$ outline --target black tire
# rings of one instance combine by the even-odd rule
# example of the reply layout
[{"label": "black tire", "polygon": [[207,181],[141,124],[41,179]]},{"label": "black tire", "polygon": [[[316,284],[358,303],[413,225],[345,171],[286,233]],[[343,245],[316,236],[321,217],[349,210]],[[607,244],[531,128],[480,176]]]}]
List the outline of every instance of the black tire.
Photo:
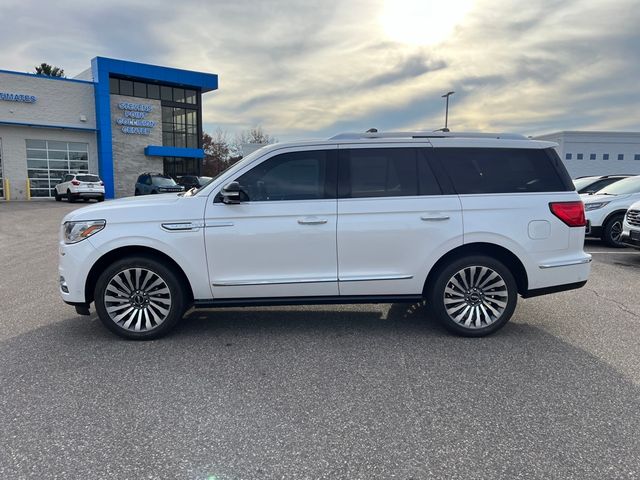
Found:
[{"label": "black tire", "polygon": [[[517,302],[517,285],[513,276],[506,266],[494,258],[482,255],[473,255],[457,259],[436,271],[435,276],[426,287],[425,295],[427,302],[427,308],[432,317],[441,322],[446,329],[459,335],[470,337],[479,337],[491,334],[503,327],[513,315]],[[471,325],[464,326],[470,316]],[[453,282],[454,280],[463,288],[459,289]],[[463,283],[460,274],[464,275],[465,286]],[[499,277],[492,277],[494,273]]]},{"label": "black tire", "polygon": [[137,189],[136,188],[134,195],[134,196],[138,196],[140,195],[140,191]]},{"label": "black tire", "polygon": [[104,196],[101,196],[97,198],[98,203],[99,202],[103,202],[105,198]]},{"label": "black tire", "polygon": [[[173,270],[162,262],[147,256],[129,256],[116,261],[105,269],[98,278],[94,292],[95,304],[98,315],[104,326],[114,333],[124,338],[136,340],[148,340],[160,337],[170,331],[182,317],[186,309],[186,295],[178,276]],[[169,292],[162,300],[155,292],[164,291],[165,287],[153,288],[148,292],[140,291],[152,300],[146,304],[135,295],[136,291],[127,293],[121,286],[117,287],[122,294],[115,294],[109,285],[116,276],[126,285],[137,285],[143,287],[147,276],[151,271],[147,287],[155,282],[156,276],[164,283]],[[140,269],[147,272],[136,275],[130,271],[129,281],[124,273],[129,269]],[[127,323],[135,329],[134,323],[138,322],[146,329],[138,331],[124,327]],[[155,316],[164,318],[160,324],[152,325],[151,320]],[[140,319],[136,319],[130,321],[132,313],[139,311]],[[169,303],[165,313],[158,309],[157,305],[167,306],[167,300]],[[108,309],[119,309],[112,313],[117,319],[112,319]],[[109,295],[104,298],[109,286]],[[121,312],[125,317],[119,319]],[[137,300],[138,306],[133,305]]]},{"label": "black tire", "polygon": [[85,202],[89,202],[90,200],[90,198],[84,198],[83,201]]},{"label": "black tire", "polygon": [[71,194],[70,190],[67,190],[67,192],[66,196],[69,203],[75,203],[76,199],[76,197],[75,196]]},{"label": "black tire", "polygon": [[153,190],[149,193],[153,194],[157,194],[159,193],[155,190]]},{"label": "black tire", "polygon": [[57,189],[54,188],[53,192],[54,194],[55,201],[61,202],[62,196],[57,193]]},{"label": "black tire", "polygon": [[620,237],[623,227],[624,214],[616,214],[607,220],[603,227],[601,240],[608,246],[615,248],[625,248],[624,244],[620,243]]}]

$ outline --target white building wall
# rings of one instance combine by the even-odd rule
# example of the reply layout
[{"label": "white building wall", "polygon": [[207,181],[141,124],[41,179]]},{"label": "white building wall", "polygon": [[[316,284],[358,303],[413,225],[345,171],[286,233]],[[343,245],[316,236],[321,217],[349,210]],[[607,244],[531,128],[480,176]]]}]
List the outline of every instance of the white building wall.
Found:
[{"label": "white building wall", "polygon": [[0,120],[4,122],[21,123],[96,129],[94,87],[93,83],[55,79],[34,75],[29,75],[0,72],[0,92],[33,95],[37,97],[36,103],[27,103],[11,101],[0,101]]},{"label": "white building wall", "polygon": [[[577,132],[567,131],[533,137],[536,139],[556,142],[560,145],[557,149],[559,154],[572,177],[592,175],[623,174],[640,174],[640,132]],[[571,159],[567,159],[567,154],[571,154]],[[619,160],[618,155],[622,155],[623,159]],[[592,155],[595,155],[595,159],[591,159]],[[608,153],[608,159],[604,158]],[[582,159],[578,158],[581,153]]]},{"label": "white building wall", "polygon": [[[94,86],[90,83],[47,78],[42,76],[0,72],[0,92],[37,96],[35,103],[28,103],[0,100],[0,144],[2,159],[2,178],[10,181],[11,199],[20,200],[26,198],[27,167],[26,152],[26,139],[43,140],[54,140],[70,142],[89,143],[89,168],[92,173],[97,173],[98,165],[96,133],[90,130],[96,128]],[[72,130],[67,127],[89,129],[88,131]],[[55,128],[30,127],[25,125],[35,125]]]}]

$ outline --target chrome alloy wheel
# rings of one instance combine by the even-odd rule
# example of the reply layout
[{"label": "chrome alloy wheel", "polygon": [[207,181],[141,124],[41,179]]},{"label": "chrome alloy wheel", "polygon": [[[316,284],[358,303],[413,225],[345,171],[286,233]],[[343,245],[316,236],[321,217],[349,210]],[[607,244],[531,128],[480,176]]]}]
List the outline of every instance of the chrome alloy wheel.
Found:
[{"label": "chrome alloy wheel", "polygon": [[445,287],[444,296],[445,310],[451,319],[461,326],[472,329],[482,328],[491,325],[501,317],[507,307],[508,291],[505,281],[498,273],[490,268],[482,266],[469,266],[460,270],[450,278]]},{"label": "chrome alloy wheel", "polygon": [[614,243],[619,243],[623,230],[622,220],[616,220],[611,226],[611,238]]},{"label": "chrome alloy wheel", "polygon": [[169,314],[171,307],[171,295],[167,284],[159,275],[152,271],[144,268],[130,268],[119,272],[110,279],[105,290],[104,299],[105,308],[112,321],[122,328],[133,332],[148,331],[154,329],[164,322]]}]

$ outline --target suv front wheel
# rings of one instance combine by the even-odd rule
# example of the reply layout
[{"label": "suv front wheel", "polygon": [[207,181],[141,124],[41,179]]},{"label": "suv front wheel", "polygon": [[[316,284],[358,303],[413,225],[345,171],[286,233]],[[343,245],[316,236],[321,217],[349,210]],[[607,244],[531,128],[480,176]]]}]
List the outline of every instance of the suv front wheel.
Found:
[{"label": "suv front wheel", "polygon": [[606,245],[615,248],[625,248],[624,244],[620,242],[621,236],[623,229],[624,214],[617,214],[608,219],[604,225],[602,233],[602,239]]},{"label": "suv front wheel", "polygon": [[438,271],[426,294],[428,311],[449,330],[460,335],[472,337],[484,336],[492,333],[504,326],[512,316],[517,302],[517,285],[509,269],[496,259],[481,255],[459,258]]},{"label": "suv front wheel", "polygon": [[97,280],[94,297],[97,312],[102,323],[111,331],[122,337],[139,340],[156,338],[168,332],[183,316],[185,309],[185,293],[174,271],[153,258],[144,256],[132,256],[116,261],[103,271]]}]

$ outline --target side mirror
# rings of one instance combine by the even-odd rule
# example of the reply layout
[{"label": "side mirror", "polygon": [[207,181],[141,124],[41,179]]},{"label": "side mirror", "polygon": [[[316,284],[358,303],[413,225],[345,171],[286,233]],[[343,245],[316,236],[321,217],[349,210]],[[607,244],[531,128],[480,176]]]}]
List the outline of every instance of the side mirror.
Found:
[{"label": "side mirror", "polygon": [[221,189],[220,194],[221,194],[223,203],[228,204],[239,204],[242,191],[238,182],[234,181],[227,184]]}]

